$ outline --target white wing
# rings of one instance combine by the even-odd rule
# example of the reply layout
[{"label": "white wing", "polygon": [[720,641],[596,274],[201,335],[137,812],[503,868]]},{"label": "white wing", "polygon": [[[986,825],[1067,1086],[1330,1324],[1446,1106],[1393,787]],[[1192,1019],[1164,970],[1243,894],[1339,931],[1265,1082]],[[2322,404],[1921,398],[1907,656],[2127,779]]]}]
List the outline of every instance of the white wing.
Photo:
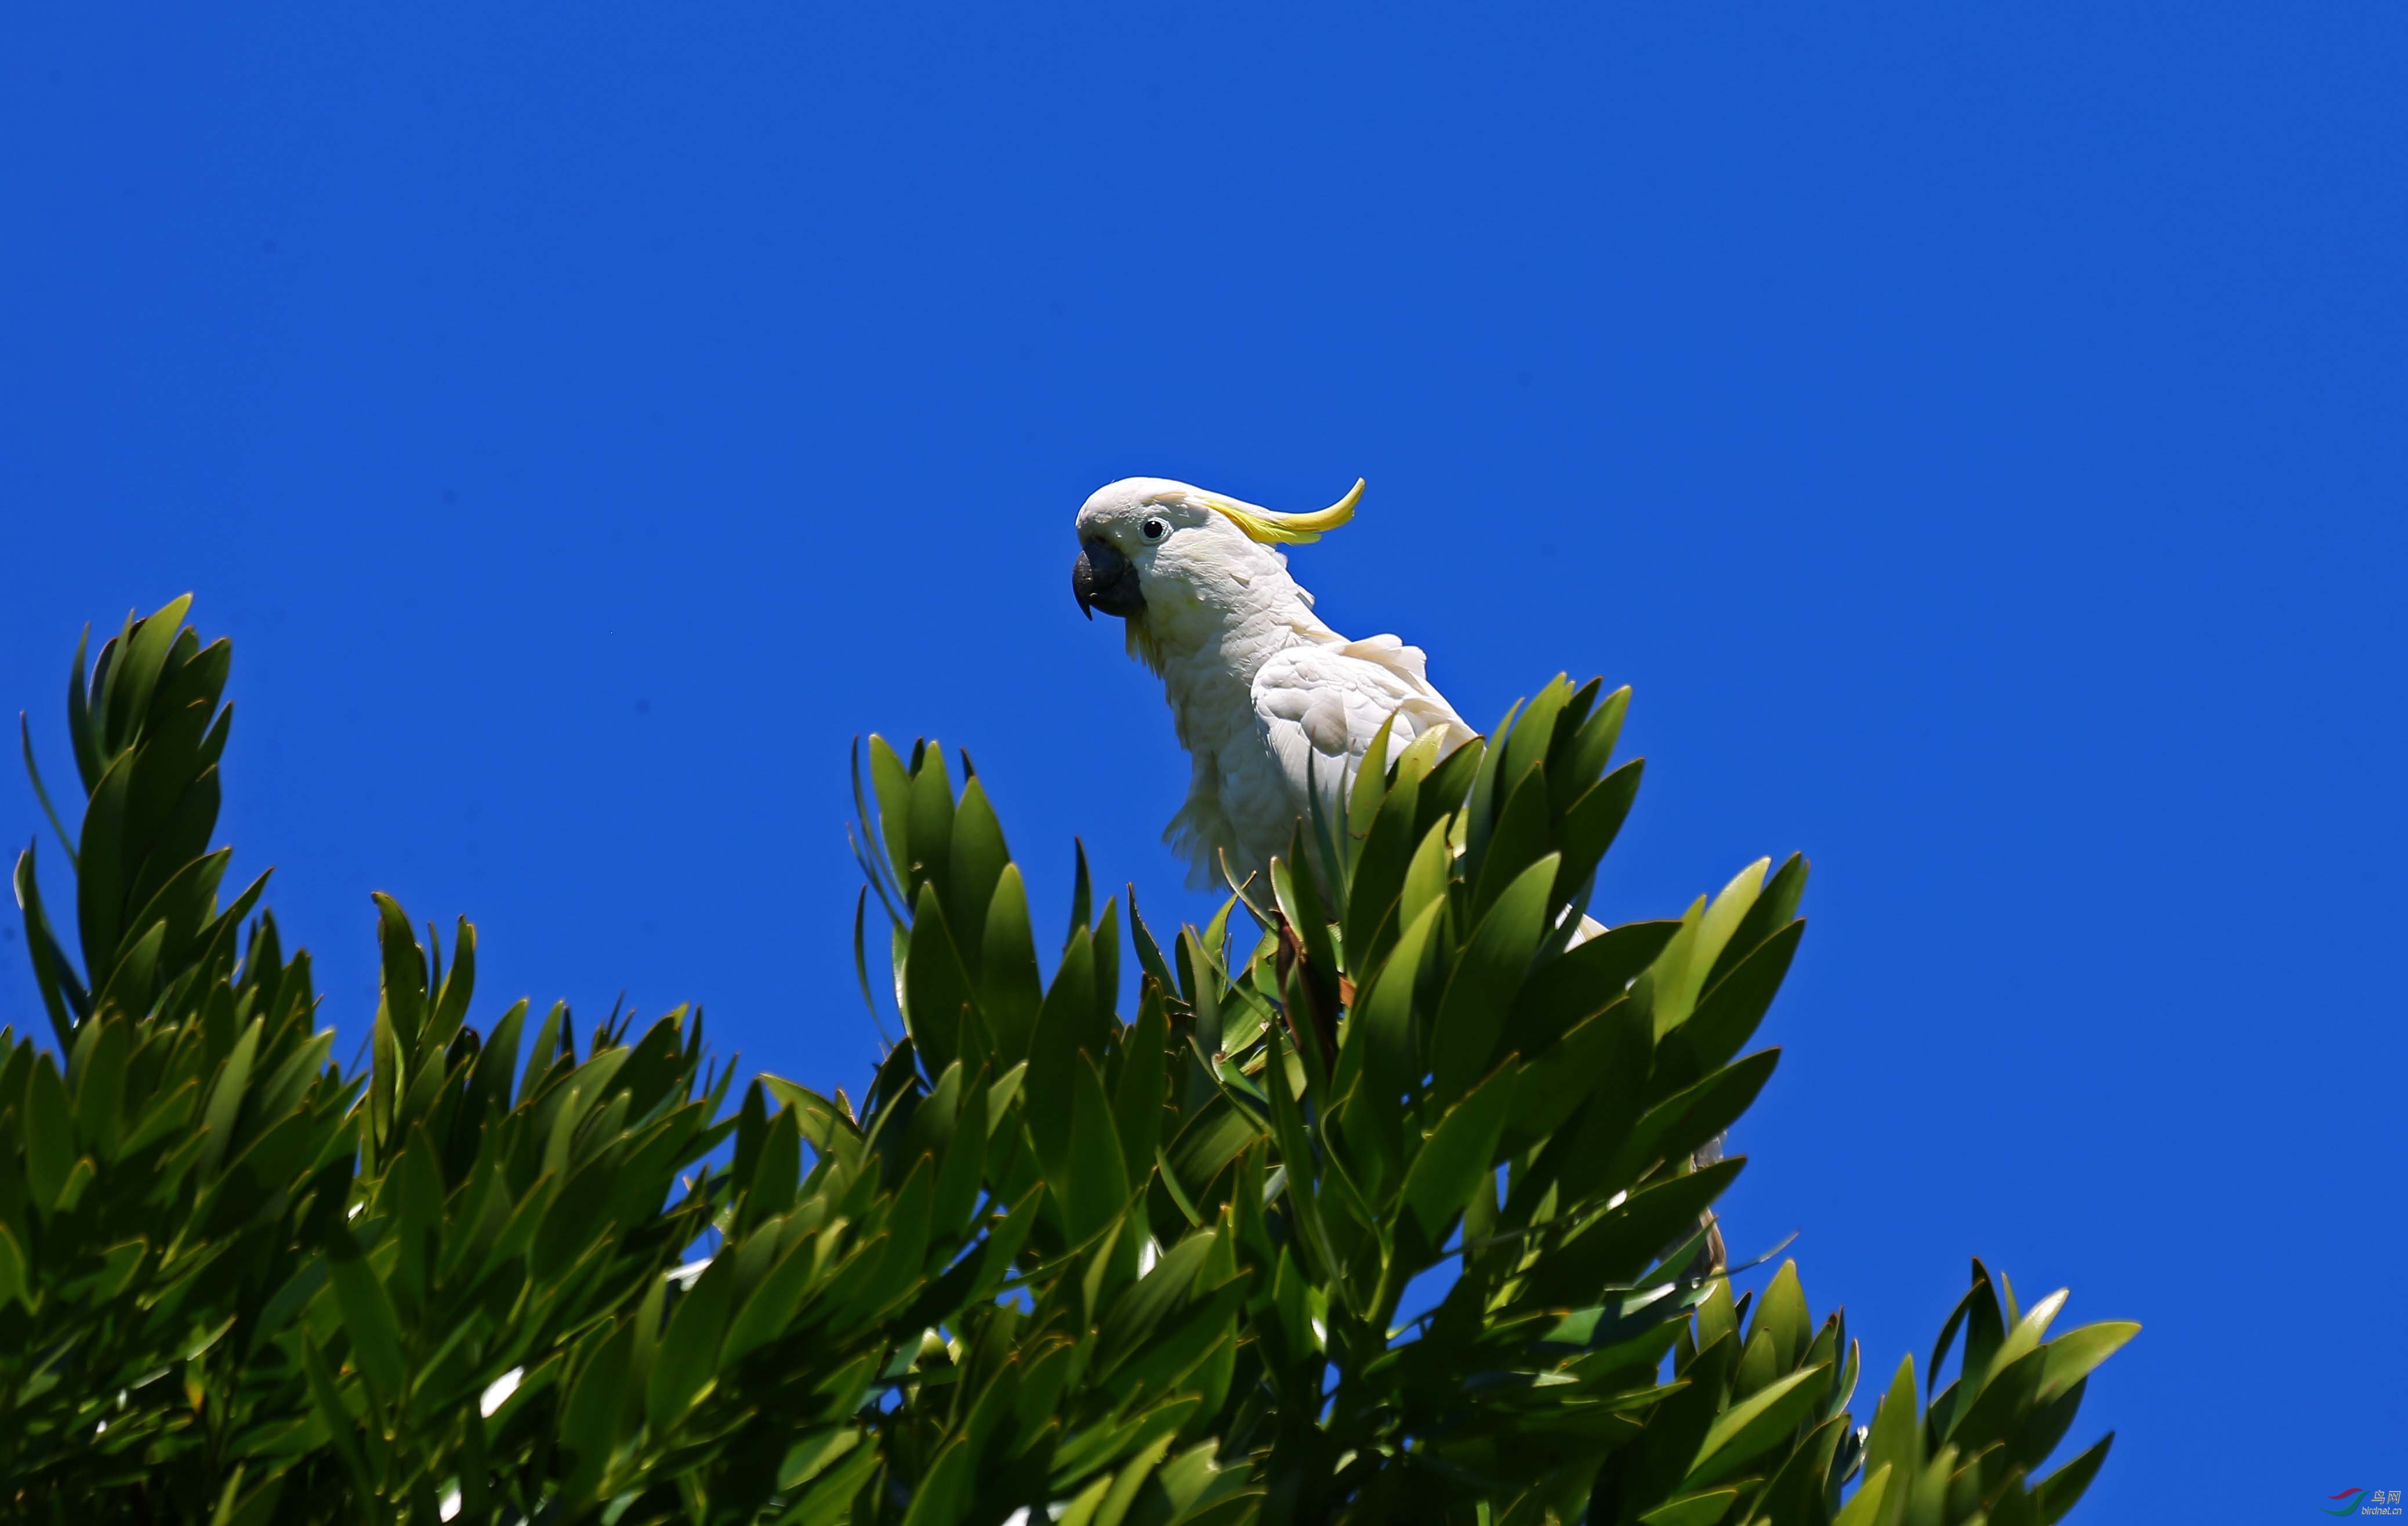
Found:
[{"label": "white wing", "polygon": [[1297,820],[1309,812],[1308,787],[1318,793],[1333,822],[1343,820],[1345,796],[1380,727],[1393,716],[1389,756],[1376,762],[1383,768],[1415,739],[1433,732],[1441,732],[1440,750],[1449,751],[1476,734],[1426,678],[1426,654],[1391,635],[1357,641],[1288,648],[1268,660],[1253,679],[1252,696],[1263,740],[1284,787],[1281,800],[1223,802],[1239,844],[1257,865],[1283,849]]}]

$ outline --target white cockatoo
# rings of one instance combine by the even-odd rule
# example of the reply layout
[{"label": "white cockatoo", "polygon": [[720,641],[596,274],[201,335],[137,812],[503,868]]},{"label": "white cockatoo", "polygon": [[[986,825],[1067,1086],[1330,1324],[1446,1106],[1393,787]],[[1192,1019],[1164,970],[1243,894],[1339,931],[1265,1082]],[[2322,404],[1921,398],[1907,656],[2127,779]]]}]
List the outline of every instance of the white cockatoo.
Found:
[{"label": "white cockatoo", "polygon": [[[1073,592],[1081,608],[1122,617],[1128,650],[1162,677],[1180,741],[1193,762],[1188,796],[1166,830],[1166,840],[1188,862],[1191,883],[1201,889],[1219,880],[1223,853],[1239,884],[1286,850],[1316,789],[1333,820],[1343,820],[1345,794],[1380,729],[1392,716],[1388,762],[1421,736],[1437,733],[1441,756],[1478,734],[1426,678],[1425,653],[1391,634],[1350,641],[1315,616],[1312,596],[1291,577],[1280,545],[1310,542],[1351,519],[1364,485],[1360,480],[1338,502],[1315,513],[1279,513],[1171,479],[1131,477],[1098,489],[1079,510],[1075,523],[1081,549],[1072,570]],[[1709,1235],[1700,1266],[1715,1272],[1727,1263],[1720,1231],[1710,1209],[1699,1218]],[[1585,916],[1570,942],[1584,942],[1607,929]],[[1719,1136],[1695,1153],[1698,1165],[1721,1157]]]},{"label": "white cockatoo", "polygon": [[1345,793],[1380,728],[1393,717],[1387,763],[1415,739],[1436,732],[1443,754],[1477,734],[1426,677],[1425,653],[1390,634],[1350,641],[1315,616],[1312,597],[1289,573],[1282,545],[1309,542],[1352,518],[1363,483],[1315,513],[1283,514],[1171,479],[1131,477],[1090,495],[1075,519],[1081,551],[1073,568],[1073,591],[1082,612],[1100,610],[1125,620],[1127,649],[1162,677],[1179,738],[1194,766],[1187,798],[1165,833],[1199,889],[1218,881],[1223,852],[1240,882],[1285,850],[1315,789],[1334,820],[1343,820]]}]

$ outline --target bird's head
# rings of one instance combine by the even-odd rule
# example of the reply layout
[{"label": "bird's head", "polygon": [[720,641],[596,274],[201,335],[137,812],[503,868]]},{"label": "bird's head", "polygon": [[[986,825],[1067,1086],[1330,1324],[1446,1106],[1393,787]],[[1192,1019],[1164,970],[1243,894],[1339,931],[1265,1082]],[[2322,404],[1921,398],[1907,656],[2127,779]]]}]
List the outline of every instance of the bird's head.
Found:
[{"label": "bird's head", "polygon": [[1364,486],[1360,481],[1334,506],[1309,514],[1280,513],[1170,479],[1135,477],[1109,484],[1089,496],[1074,521],[1081,548],[1072,574],[1074,598],[1090,620],[1096,609],[1130,621],[1133,646],[1140,625],[1177,621],[1192,614],[1227,615],[1261,594],[1265,578],[1285,582],[1284,563],[1277,545],[1308,542],[1351,519]]}]

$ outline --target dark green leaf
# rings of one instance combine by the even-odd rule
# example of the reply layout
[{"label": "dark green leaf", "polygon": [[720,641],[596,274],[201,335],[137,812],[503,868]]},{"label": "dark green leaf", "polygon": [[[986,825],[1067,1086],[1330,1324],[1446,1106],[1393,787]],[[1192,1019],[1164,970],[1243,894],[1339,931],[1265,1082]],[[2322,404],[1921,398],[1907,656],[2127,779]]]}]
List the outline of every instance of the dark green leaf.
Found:
[{"label": "dark green leaf", "polygon": [[1756,951],[1764,941],[1793,920],[1804,890],[1809,865],[1801,854],[1792,854],[1767,880],[1761,892],[1730,935],[1707,976],[1704,987],[1709,992],[1744,959]]},{"label": "dark green leaf", "polygon": [[349,1230],[337,1230],[326,1250],[331,1280],[343,1318],[343,1327],[351,1337],[352,1359],[386,1402],[397,1400],[406,1390],[408,1376],[402,1350],[399,1320],[388,1291]]},{"label": "dark green leaf", "polygon": [[1635,801],[1643,771],[1644,761],[1636,759],[1607,775],[1581,794],[1566,813],[1558,836],[1561,857],[1560,877],[1555,899],[1568,903],[1578,889],[1587,883],[1616,837]]},{"label": "dark green leaf", "polygon": [[1509,1017],[1503,1043],[1526,1056],[1534,1053],[1621,996],[1632,979],[1653,961],[1681,925],[1675,920],[1631,922],[1610,929],[1541,964],[1526,981]]},{"label": "dark green leaf", "polygon": [[1022,877],[1015,864],[1007,863],[1000,873],[985,917],[979,970],[979,1007],[1003,1064],[1012,1063],[1027,1056],[1043,995]]},{"label": "dark green leaf", "polygon": [[1777,1442],[1788,1439],[1820,1393],[1815,1382],[1828,1369],[1818,1366],[1793,1371],[1716,1417],[1692,1465],[1688,1482],[1698,1486],[1723,1480]]},{"label": "dark green leaf", "polygon": [[1071,1238],[1077,1242],[1096,1233],[1123,1210],[1130,1195],[1129,1172],[1113,1127],[1111,1105],[1095,1063],[1075,1055],[1068,1069],[1069,1128],[1067,1170],[1052,1183],[1061,1203]]},{"label": "dark green leaf", "polygon": [[1425,906],[1384,958],[1366,990],[1359,991],[1342,1044],[1362,1046],[1366,1072],[1376,1080],[1384,1095],[1394,1095],[1415,1082],[1424,1072],[1414,1018],[1414,997],[1432,938],[1445,909],[1442,900],[1433,899]]},{"label": "dark green leaf", "polygon": [[2079,1500],[2107,1457],[2114,1433],[2110,1432],[2090,1448],[2033,1485],[2037,1519],[2042,1526],[2050,1526],[2064,1517]]},{"label": "dark green leaf", "polygon": [[921,886],[933,885],[941,890],[950,880],[950,862],[954,809],[953,792],[939,746],[925,745],[915,750],[915,764],[910,786],[907,820],[910,869],[903,882],[906,893],[917,902]]},{"label": "dark green leaf", "polygon": [[904,974],[905,1032],[939,1070],[959,1057],[964,1008],[972,1003],[972,987],[955,947],[935,885],[924,882],[920,887],[909,937]]},{"label": "dark green leaf", "polygon": [[387,1020],[392,1023],[405,1059],[416,1064],[421,1034],[425,1022],[426,972],[423,953],[415,939],[407,915],[392,897],[380,891],[371,893],[379,915],[378,936],[381,960],[380,996]]},{"label": "dark green leaf", "polygon": [[878,806],[878,834],[884,845],[897,886],[909,888],[911,859],[910,826],[911,780],[899,757],[882,737],[874,734],[869,737],[870,777]]},{"label": "dark green leaf", "polygon": [[1495,1169],[1499,1138],[1515,1092],[1512,1074],[1500,1073],[1483,1081],[1444,1115],[1411,1163],[1398,1196],[1418,1222],[1426,1245],[1440,1248],[1472,1194]]},{"label": "dark green leaf", "polygon": [[[1432,1105],[1446,1106],[1489,1068],[1528,964],[1547,929],[1548,894],[1557,868],[1552,854],[1527,865],[1498,896],[1456,961],[1440,1001],[1431,1033],[1429,1055]],[[1500,851],[1506,838],[1501,831],[1495,845]]]},{"label": "dark green leaf", "polygon": [[1736,1062],[1651,1107],[1640,1120],[1595,1180],[1608,1187],[1632,1179],[1657,1160],[1678,1160],[1722,1133],[1749,1107],[1778,1064],[1779,1049],[1766,1049]]},{"label": "dark green leaf", "polygon": [[1911,1479],[1924,1466],[1923,1433],[1917,1401],[1912,1355],[1903,1359],[1886,1393],[1879,1401],[1870,1427],[1863,1464],[1870,1492],[1871,1475],[1884,1468],[1894,1468],[1897,1478]]},{"label": "dark green leaf", "polygon": [[1711,988],[1692,1017],[1667,1041],[1683,1058],[1683,1075],[1700,1075],[1728,1061],[1755,1034],[1786,974],[1806,923],[1800,920],[1788,923],[1736,966],[1720,984]]},{"label": "dark green leaf", "polygon": [[708,1390],[717,1376],[722,1341],[727,1331],[735,1279],[733,1257],[719,1255],[680,1300],[662,1340],[649,1381],[647,1404],[649,1421],[656,1433],[666,1432],[680,1419]]}]

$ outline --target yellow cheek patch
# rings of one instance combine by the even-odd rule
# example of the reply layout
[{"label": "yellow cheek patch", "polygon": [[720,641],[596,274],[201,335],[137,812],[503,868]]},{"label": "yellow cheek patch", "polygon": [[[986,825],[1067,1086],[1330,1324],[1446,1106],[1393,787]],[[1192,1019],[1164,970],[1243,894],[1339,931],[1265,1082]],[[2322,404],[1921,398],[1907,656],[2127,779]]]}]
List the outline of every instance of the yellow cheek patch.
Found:
[{"label": "yellow cheek patch", "polygon": [[1200,490],[1194,490],[1190,499],[1224,515],[1257,543],[1308,543],[1317,540],[1321,534],[1350,521],[1366,485],[1360,478],[1343,497],[1326,508],[1308,513],[1282,513]]}]

